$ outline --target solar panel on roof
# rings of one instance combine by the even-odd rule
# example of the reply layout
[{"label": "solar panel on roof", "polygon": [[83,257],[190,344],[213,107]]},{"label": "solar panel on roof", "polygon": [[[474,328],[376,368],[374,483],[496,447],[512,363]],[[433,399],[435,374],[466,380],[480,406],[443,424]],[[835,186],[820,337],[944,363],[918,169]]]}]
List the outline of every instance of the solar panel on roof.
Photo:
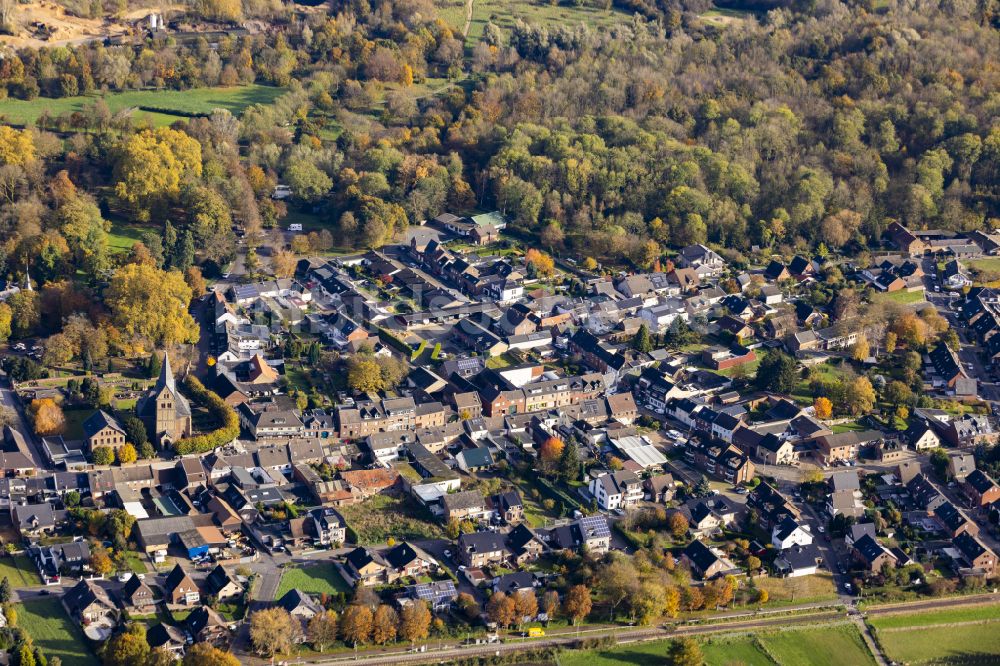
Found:
[{"label": "solar panel on roof", "polygon": [[591,516],[580,519],[580,525],[583,531],[596,538],[610,537],[611,533],[606,519],[602,516]]}]

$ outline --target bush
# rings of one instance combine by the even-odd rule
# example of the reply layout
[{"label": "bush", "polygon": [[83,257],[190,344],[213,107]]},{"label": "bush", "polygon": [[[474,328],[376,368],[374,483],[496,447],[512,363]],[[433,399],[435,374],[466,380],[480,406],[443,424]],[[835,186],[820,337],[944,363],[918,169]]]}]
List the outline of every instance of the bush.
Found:
[{"label": "bush", "polygon": [[222,425],[212,432],[180,440],[173,445],[175,452],[180,455],[195,453],[204,453],[226,444],[238,437],[240,432],[239,420],[235,410],[231,407],[217,394],[208,390],[193,374],[185,378],[185,387],[194,400],[205,405],[211,413]]}]

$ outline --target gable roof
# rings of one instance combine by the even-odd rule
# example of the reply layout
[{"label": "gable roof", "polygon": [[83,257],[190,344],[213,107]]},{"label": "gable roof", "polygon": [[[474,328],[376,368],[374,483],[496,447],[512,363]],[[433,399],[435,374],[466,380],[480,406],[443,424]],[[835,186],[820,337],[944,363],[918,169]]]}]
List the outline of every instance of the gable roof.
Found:
[{"label": "gable roof", "polygon": [[105,428],[111,428],[125,435],[125,430],[118,420],[103,410],[98,410],[84,421],[83,426],[84,435],[88,439],[92,437]]}]

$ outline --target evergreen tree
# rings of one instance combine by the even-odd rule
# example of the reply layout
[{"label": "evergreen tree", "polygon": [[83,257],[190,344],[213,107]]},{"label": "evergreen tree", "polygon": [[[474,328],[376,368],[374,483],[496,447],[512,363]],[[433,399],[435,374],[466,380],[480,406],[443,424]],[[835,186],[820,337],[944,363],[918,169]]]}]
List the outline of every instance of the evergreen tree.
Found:
[{"label": "evergreen tree", "polygon": [[164,268],[170,268],[176,265],[176,261],[178,236],[176,231],[169,220],[165,223],[163,243],[164,253]]},{"label": "evergreen tree", "polygon": [[152,351],[146,363],[147,376],[150,378],[157,378],[161,371],[162,365],[162,361],[156,352]]},{"label": "evergreen tree", "polygon": [[308,361],[310,365],[314,367],[318,364],[320,359],[321,349],[317,342],[313,342],[310,346],[308,352]]},{"label": "evergreen tree", "polygon": [[758,367],[756,378],[756,384],[760,389],[781,393],[789,393],[794,387],[797,379],[796,366],[795,360],[788,355],[780,352],[771,352],[766,355]]},{"label": "evergreen tree", "polygon": [[179,242],[176,254],[175,268],[183,273],[194,264],[195,249],[193,236],[189,230],[185,230]]},{"label": "evergreen tree", "polygon": [[8,577],[4,576],[2,580],[0,580],[0,604],[4,604],[9,603],[11,596],[11,586],[9,582]]},{"label": "evergreen tree", "polygon": [[565,480],[570,481],[578,477],[580,464],[578,448],[575,442],[571,440],[564,447],[560,458],[559,465],[560,474]]},{"label": "evergreen tree", "polygon": [[650,353],[653,349],[653,344],[648,327],[644,322],[635,335],[632,342],[633,348],[637,351],[645,353]]}]

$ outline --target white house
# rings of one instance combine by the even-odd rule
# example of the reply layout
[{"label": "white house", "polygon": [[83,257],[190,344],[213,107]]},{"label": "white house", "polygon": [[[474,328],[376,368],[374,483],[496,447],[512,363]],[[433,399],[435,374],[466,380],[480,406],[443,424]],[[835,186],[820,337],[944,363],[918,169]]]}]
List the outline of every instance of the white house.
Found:
[{"label": "white house", "polygon": [[638,314],[647,324],[653,330],[661,330],[670,326],[676,318],[680,318],[685,321],[689,320],[689,315],[684,302],[679,299],[671,298],[650,307],[643,308]]},{"label": "white house", "polygon": [[623,471],[602,474],[591,480],[589,487],[590,493],[597,499],[598,505],[602,510],[608,511],[635,506],[643,499],[643,493],[642,482],[633,472]]},{"label": "white house", "polygon": [[775,548],[781,550],[785,550],[797,545],[800,546],[805,546],[813,543],[813,536],[810,531],[808,526],[800,524],[791,517],[787,517],[772,528],[771,541]]}]

